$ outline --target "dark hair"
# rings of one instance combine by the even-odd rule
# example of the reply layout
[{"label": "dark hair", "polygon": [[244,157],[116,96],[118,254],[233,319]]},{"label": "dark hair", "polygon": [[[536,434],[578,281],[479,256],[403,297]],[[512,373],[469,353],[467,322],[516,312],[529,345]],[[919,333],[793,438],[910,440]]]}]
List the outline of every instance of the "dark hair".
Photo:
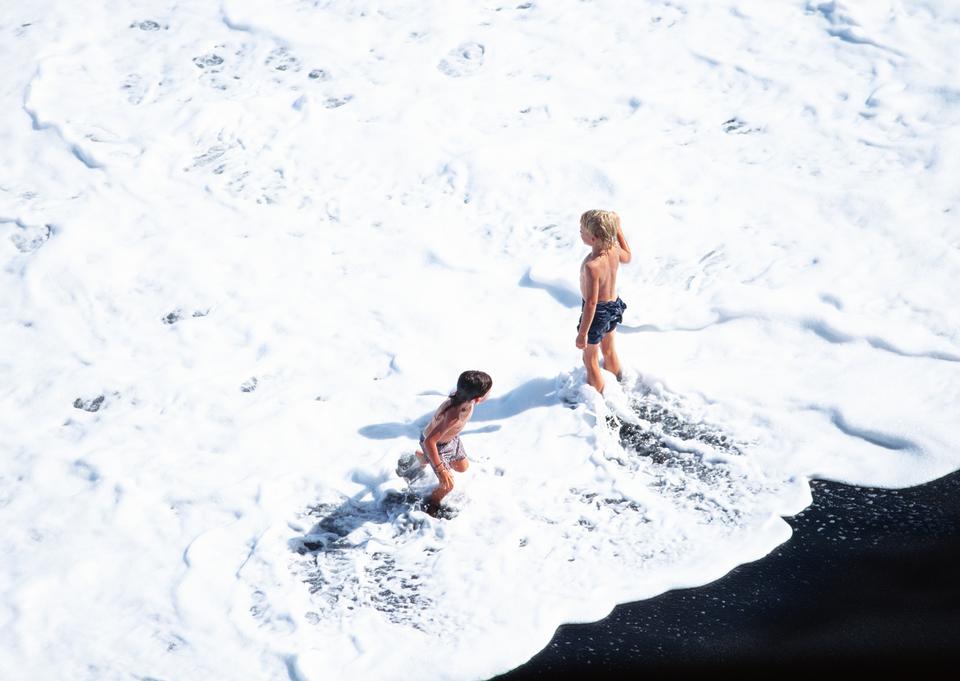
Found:
[{"label": "dark hair", "polygon": [[456,390],[449,395],[450,403],[447,407],[447,409],[458,407],[468,401],[477,398],[481,397],[489,391],[492,385],[492,379],[486,372],[475,370],[470,370],[462,372],[458,379]]}]

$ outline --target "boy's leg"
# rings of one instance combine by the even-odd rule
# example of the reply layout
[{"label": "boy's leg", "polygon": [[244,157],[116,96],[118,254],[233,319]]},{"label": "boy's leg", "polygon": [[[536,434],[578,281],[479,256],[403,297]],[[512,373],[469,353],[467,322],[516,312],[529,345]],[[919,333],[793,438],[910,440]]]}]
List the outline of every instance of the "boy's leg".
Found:
[{"label": "boy's leg", "polygon": [[604,387],[604,383],[600,369],[599,362],[599,350],[600,346],[595,344],[587,344],[583,352],[583,359],[586,369],[588,383],[602,394]]},{"label": "boy's leg", "polygon": [[461,473],[465,472],[469,466],[468,460],[465,458],[460,459],[456,460],[450,462],[451,468]]},{"label": "boy's leg", "polygon": [[436,510],[439,509],[442,499],[453,490],[454,486],[452,476],[449,471],[441,469],[440,471],[434,470],[438,475],[439,483],[437,487],[427,499],[426,508],[428,513],[434,515]]},{"label": "boy's leg", "polygon": [[601,341],[600,346],[603,358],[603,368],[612,373],[616,376],[618,380],[622,380],[622,370],[618,356],[615,347],[615,329],[604,335]]}]

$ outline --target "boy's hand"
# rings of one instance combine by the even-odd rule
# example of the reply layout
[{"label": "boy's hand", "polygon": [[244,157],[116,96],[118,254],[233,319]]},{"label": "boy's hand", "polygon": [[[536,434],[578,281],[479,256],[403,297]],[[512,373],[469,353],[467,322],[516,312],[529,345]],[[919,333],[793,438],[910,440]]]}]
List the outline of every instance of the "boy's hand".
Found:
[{"label": "boy's hand", "polygon": [[586,334],[581,333],[576,336],[576,347],[579,349],[585,349],[586,346],[587,336]]},{"label": "boy's hand", "polygon": [[441,467],[437,472],[437,476],[440,484],[438,489],[444,491],[444,495],[454,488],[454,483],[452,475],[445,467]]}]

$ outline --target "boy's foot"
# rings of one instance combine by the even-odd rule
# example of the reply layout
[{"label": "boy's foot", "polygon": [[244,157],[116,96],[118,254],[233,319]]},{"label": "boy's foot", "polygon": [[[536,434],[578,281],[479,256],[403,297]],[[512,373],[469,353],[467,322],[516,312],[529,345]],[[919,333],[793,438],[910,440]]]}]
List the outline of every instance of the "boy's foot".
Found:
[{"label": "boy's foot", "polygon": [[436,502],[430,499],[427,499],[423,501],[422,507],[424,512],[433,517],[436,518],[440,507],[439,503]]},{"label": "boy's foot", "polygon": [[454,508],[429,499],[428,499],[423,502],[423,510],[433,518],[449,520],[455,518],[459,512]]},{"label": "boy's foot", "polygon": [[399,476],[405,479],[409,482],[413,482],[423,475],[425,471],[425,464],[413,453],[407,453],[399,458],[396,471]]}]

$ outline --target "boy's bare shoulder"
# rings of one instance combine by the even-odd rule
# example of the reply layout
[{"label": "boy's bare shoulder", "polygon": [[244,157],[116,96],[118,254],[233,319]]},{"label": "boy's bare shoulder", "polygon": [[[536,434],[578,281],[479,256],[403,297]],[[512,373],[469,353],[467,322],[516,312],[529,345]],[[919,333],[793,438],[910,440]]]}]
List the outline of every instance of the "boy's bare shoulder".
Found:
[{"label": "boy's bare shoulder", "polygon": [[457,420],[464,424],[470,419],[474,410],[474,406],[472,402],[467,402],[461,406],[458,416]]},{"label": "boy's bare shoulder", "polygon": [[602,270],[604,263],[602,258],[590,254],[584,259],[583,267],[592,273],[597,273]]},{"label": "boy's bare shoulder", "polygon": [[[584,264],[586,269],[595,276],[600,276],[608,274],[612,269],[610,261],[610,255],[611,251],[606,251],[602,254],[597,256],[589,256]],[[619,253],[614,250],[613,253],[615,257],[619,257]]]}]

